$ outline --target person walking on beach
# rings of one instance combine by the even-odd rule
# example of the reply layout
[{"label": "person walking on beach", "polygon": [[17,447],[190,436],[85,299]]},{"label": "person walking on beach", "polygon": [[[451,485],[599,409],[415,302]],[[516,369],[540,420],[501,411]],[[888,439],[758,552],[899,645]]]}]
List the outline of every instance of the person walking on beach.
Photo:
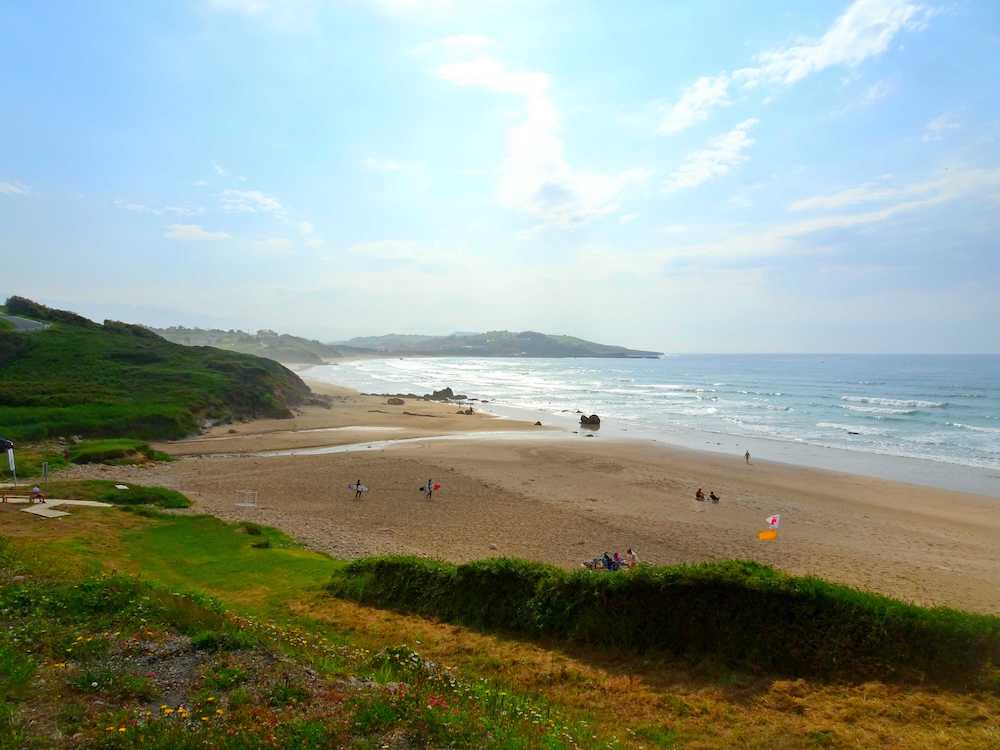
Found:
[{"label": "person walking on beach", "polygon": [[747,450],[745,454],[745,458],[746,464],[750,465],[751,459],[751,455],[749,450]]},{"label": "person walking on beach", "polygon": [[434,487],[431,479],[427,479],[426,492],[427,499],[431,499],[433,495],[433,491]]},{"label": "person walking on beach", "polygon": [[359,478],[355,484],[355,499],[360,499],[362,495],[362,491],[363,486]]}]

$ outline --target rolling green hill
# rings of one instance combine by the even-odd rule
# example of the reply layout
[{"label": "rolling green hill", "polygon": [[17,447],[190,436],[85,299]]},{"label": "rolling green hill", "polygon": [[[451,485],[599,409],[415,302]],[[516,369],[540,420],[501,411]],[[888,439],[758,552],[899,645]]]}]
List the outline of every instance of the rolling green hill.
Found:
[{"label": "rolling green hill", "polygon": [[392,334],[375,337],[359,337],[347,341],[344,345],[372,350],[386,354],[441,356],[532,357],[596,357],[619,358],[656,358],[663,352],[629,349],[621,346],[605,345],[566,335],[552,335],[529,331],[518,332],[502,331],[492,331],[484,333],[458,333],[447,336],[429,336]]},{"label": "rolling green hill", "polygon": [[205,329],[173,326],[168,328],[152,330],[169,341],[189,346],[210,346],[268,358],[281,362],[319,364],[326,359],[361,354],[368,352],[354,347],[332,345],[270,330],[259,330],[256,334],[237,330]]},{"label": "rolling green hill", "polygon": [[0,328],[0,435],[13,440],[36,440],[69,435],[138,437],[144,439],[181,437],[196,431],[203,420],[222,421],[239,418],[291,416],[290,408],[310,398],[309,388],[292,372],[272,360],[205,346],[189,347],[170,342],[144,327],[113,321],[98,324],[74,313],[49,308],[26,299],[12,296],[5,305],[9,314],[47,323],[46,329],[23,332]]}]

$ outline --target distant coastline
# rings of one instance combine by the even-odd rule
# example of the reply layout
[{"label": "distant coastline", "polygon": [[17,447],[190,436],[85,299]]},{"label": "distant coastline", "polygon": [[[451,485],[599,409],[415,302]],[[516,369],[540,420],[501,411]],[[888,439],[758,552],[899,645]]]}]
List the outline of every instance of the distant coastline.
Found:
[{"label": "distant coastline", "polygon": [[532,331],[492,331],[484,333],[458,333],[445,336],[435,336],[391,334],[373,337],[358,337],[344,342],[326,343],[265,329],[253,333],[239,330],[205,329],[175,326],[167,328],[151,328],[154,332],[171,342],[191,346],[210,346],[270,358],[284,363],[315,364],[347,358],[382,357],[456,357],[580,358],[653,359],[661,357],[664,352],[628,348],[623,346],[602,344],[571,336],[546,334]]}]

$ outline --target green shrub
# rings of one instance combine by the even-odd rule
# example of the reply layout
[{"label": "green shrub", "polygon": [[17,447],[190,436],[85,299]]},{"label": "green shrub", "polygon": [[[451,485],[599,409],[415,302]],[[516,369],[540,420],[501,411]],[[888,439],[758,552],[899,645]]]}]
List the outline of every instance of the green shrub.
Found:
[{"label": "green shrub", "polygon": [[68,449],[69,461],[76,464],[99,463],[115,463],[137,462],[145,460],[171,460],[167,454],[153,450],[148,443],[140,440],[121,438],[114,439],[92,440],[81,441]]},{"label": "green shrub", "polygon": [[181,493],[170,489],[154,486],[129,486],[128,490],[119,490],[113,487],[100,496],[100,500],[120,505],[155,505],[162,508],[185,508],[190,507],[191,503],[189,499]]},{"label": "green shrub", "polygon": [[458,566],[414,557],[378,557],[355,561],[336,570],[328,591],[338,596],[478,627],[634,650],[665,650],[696,659],[715,657],[730,665],[785,674],[833,677],[923,678],[930,681],[961,682],[974,680],[1000,661],[1000,618],[971,614],[944,608],[927,609],[813,578],[793,577],[756,563],[737,561],[666,567],[645,566],[629,573],[607,574],[584,571],[569,573],[549,566],[499,557]]},{"label": "green shrub", "polygon": [[192,645],[196,650],[213,651],[232,651],[252,648],[254,644],[252,637],[243,631],[231,629],[211,630],[199,632],[192,636]]},{"label": "green shrub", "polygon": [[262,527],[258,524],[247,521],[242,521],[237,525],[247,534],[257,536],[262,535],[263,531]]}]

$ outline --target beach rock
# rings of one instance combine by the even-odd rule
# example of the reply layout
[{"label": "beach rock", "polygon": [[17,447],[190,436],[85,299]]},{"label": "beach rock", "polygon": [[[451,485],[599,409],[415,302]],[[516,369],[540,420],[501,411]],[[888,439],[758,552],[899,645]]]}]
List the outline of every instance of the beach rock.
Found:
[{"label": "beach rock", "polygon": [[599,426],[601,423],[600,416],[593,414],[588,417],[587,415],[582,415],[580,418],[580,424],[588,426]]},{"label": "beach rock", "polygon": [[401,405],[405,404],[404,399],[397,397],[391,397],[386,401],[390,405]]},{"label": "beach rock", "polygon": [[542,426],[542,422],[540,421],[536,421],[534,424],[534,426]]},{"label": "beach rock", "polygon": [[445,387],[445,389],[435,390],[425,398],[433,400],[445,400],[455,398],[455,395],[451,387]]},{"label": "beach rock", "polygon": [[489,543],[489,549],[492,550],[498,550],[498,546],[495,544],[491,543],[490,545]]}]

